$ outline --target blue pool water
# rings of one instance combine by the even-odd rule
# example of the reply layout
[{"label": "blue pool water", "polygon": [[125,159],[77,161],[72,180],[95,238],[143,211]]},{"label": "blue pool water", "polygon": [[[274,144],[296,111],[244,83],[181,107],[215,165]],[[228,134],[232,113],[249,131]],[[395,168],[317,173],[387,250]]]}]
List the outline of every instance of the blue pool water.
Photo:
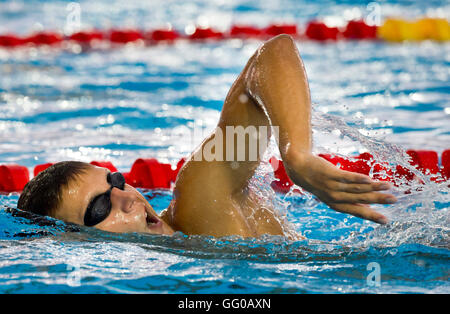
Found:
[{"label": "blue pool water", "polygon": [[[406,195],[402,186],[392,191],[400,198],[396,205],[375,207],[391,219],[389,224],[381,226],[332,211],[309,195],[275,195],[268,185],[273,177],[266,162],[255,177],[253,187],[259,194],[272,199],[277,209],[287,216],[293,228],[306,236],[309,240],[289,241],[278,236],[253,239],[176,235],[170,237],[139,234],[111,234],[88,228],[67,225],[59,221],[26,217],[10,208],[16,206],[18,194],[0,194],[0,293],[120,293],[127,292],[186,293],[347,293],[358,292],[381,293],[449,293],[450,289],[449,187],[431,182],[424,175],[425,187]],[[33,169],[34,165],[63,160],[110,160],[120,171],[128,171],[136,158],[151,157],[174,164],[200,143],[203,137],[191,131],[201,123],[206,134],[215,127],[227,91],[247,60],[262,42],[233,40],[214,43],[179,43],[167,46],[138,47],[134,46],[80,52],[72,47],[52,49],[0,50],[0,164],[17,163]],[[389,163],[407,165],[404,149],[431,149],[439,153],[450,147],[450,44],[429,42],[394,44],[379,42],[341,42],[330,44],[297,42],[308,73],[313,103],[314,151],[350,155],[366,151]],[[203,23],[225,30],[233,23],[242,21],[261,26],[274,22],[292,22],[303,25],[314,17],[326,17],[329,22],[338,25],[347,17],[368,14],[366,1],[333,1],[313,2],[288,0],[251,2],[242,0],[228,1],[116,1],[80,2],[82,26],[101,28],[135,26],[148,29],[170,23],[180,31],[190,24]],[[36,29],[62,30],[67,16],[66,1],[0,1],[0,32],[28,33]],[[442,1],[379,1],[383,17],[398,14],[415,17],[431,14],[450,18],[449,5]],[[158,213],[169,204],[172,196],[168,190],[141,190]],[[381,275],[378,287],[370,278],[376,268]],[[277,154],[273,144],[269,154]]]}]

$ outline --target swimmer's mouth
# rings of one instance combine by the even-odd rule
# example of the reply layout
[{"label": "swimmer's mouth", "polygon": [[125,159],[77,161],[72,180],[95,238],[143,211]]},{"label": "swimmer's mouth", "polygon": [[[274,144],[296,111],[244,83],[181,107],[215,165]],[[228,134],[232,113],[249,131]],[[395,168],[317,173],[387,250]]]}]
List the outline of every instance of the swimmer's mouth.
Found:
[{"label": "swimmer's mouth", "polygon": [[151,227],[158,226],[161,222],[158,218],[154,216],[150,213],[146,212],[146,221],[148,226]]}]

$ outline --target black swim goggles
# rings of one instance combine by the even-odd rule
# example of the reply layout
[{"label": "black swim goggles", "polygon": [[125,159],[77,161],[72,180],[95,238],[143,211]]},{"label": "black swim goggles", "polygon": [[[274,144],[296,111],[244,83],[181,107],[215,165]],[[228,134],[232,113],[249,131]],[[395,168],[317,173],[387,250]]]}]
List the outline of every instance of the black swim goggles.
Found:
[{"label": "black swim goggles", "polygon": [[123,175],[119,172],[112,173],[107,173],[107,182],[112,186],[106,192],[95,197],[89,204],[85,213],[84,218],[84,225],[90,227],[95,225],[101,222],[106,219],[109,215],[111,211],[112,206],[110,197],[112,189],[115,187],[121,190],[124,190],[125,183],[125,179]]}]

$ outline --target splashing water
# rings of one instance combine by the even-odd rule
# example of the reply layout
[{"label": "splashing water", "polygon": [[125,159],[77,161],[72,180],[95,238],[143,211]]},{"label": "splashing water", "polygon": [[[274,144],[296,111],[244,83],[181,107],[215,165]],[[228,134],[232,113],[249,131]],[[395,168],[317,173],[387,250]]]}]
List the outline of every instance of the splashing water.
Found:
[{"label": "splashing water", "polygon": [[[307,68],[313,100],[317,108],[313,115],[315,152],[349,156],[365,152],[386,163],[389,170],[400,164],[414,173],[418,180],[392,188],[399,203],[373,206],[392,221],[382,226],[333,211],[307,192],[279,195],[269,187],[274,175],[267,158],[279,155],[273,142],[251,186],[260,199],[275,208],[287,222],[286,231],[295,230],[308,238],[299,242],[271,236],[253,239],[188,236],[178,233],[171,237],[140,234],[111,234],[94,229],[70,225],[50,218],[34,217],[15,210],[18,194],[0,195],[0,292],[84,292],[187,292],[191,293],[376,292],[449,293],[449,186],[431,181],[429,177],[411,166],[403,148],[448,149],[449,136],[448,121],[448,54],[450,45],[430,42],[393,45],[373,42],[342,42],[330,45],[300,42],[298,46]],[[224,41],[219,44],[212,43],[195,45],[181,43],[171,46],[139,47],[81,53],[60,50],[0,51],[0,158],[3,163],[13,162],[32,167],[39,163],[71,159],[88,161],[108,159],[121,170],[129,169],[130,163],[138,157],[148,156],[172,162],[191,152],[201,139],[195,139],[193,145],[182,139],[198,120],[205,122],[206,128],[214,128],[227,91],[247,60],[261,43],[255,42]],[[125,7],[138,25],[152,28],[171,20],[178,30],[196,21],[199,8],[205,9],[212,22],[220,22],[222,29],[230,29],[233,15],[237,21],[256,20],[262,26],[289,16],[292,22],[303,24],[312,19],[325,16],[336,21],[356,6],[364,13],[365,5],[352,5],[347,1],[328,1],[327,5],[298,1],[248,3],[240,0],[218,5],[215,1],[198,1],[167,6],[152,0],[143,6],[142,1],[128,1]],[[36,22],[48,30],[58,29],[66,20],[66,2],[49,1],[44,7],[40,1],[14,4],[7,1],[1,5],[0,16],[4,30],[30,32]],[[102,29],[106,25],[122,28],[127,23],[109,1],[97,1],[94,7],[87,1],[80,1],[84,13],[83,21]],[[428,11],[447,12],[446,7],[434,1],[402,4],[387,1],[380,4],[385,14],[423,15]],[[171,191],[142,191],[157,212],[166,208],[172,198]],[[381,287],[367,285],[368,265],[374,261],[381,266]],[[348,122],[357,111],[374,121],[369,124]],[[385,131],[386,140],[366,135],[368,131]]]},{"label": "splashing water", "polygon": [[[448,210],[450,203],[448,185],[436,183],[409,164],[409,157],[399,146],[365,135],[336,116],[314,112],[312,119],[315,137],[336,137],[337,142],[372,154],[376,160],[382,160],[390,166],[401,165],[410,170],[425,183],[409,182],[407,187],[400,185],[392,190],[400,202],[390,206],[378,205],[373,206],[390,219],[390,223],[382,226],[367,222],[357,218],[334,212],[309,193],[294,185],[286,195],[277,194],[269,185],[275,178],[268,158],[279,155],[276,143],[272,138],[261,165],[252,180],[251,188],[260,200],[276,210],[285,221],[285,233],[297,232],[307,236],[306,240],[292,241],[280,236],[268,236],[246,239],[239,237],[216,238],[204,236],[187,236],[178,232],[172,237],[141,234],[112,234],[89,228],[67,224],[54,219],[34,216],[14,209],[18,197],[16,193],[1,196],[0,233],[1,242],[0,253],[13,266],[21,270],[16,278],[3,277],[0,282],[5,287],[21,281],[28,272],[34,273],[40,280],[35,281],[37,286],[56,286],[67,282],[67,276],[77,267],[84,291],[130,292],[145,289],[135,283],[143,281],[146,288],[164,292],[176,281],[193,280],[192,288],[207,291],[219,291],[217,287],[201,285],[204,280],[218,280],[227,274],[234,263],[252,265],[252,272],[259,272],[264,265],[275,264],[275,272],[286,276],[293,271],[304,279],[308,276],[318,277],[310,282],[289,281],[296,291],[349,292],[373,291],[360,283],[364,278],[363,268],[371,261],[380,261],[386,282],[396,288],[395,281],[417,276],[417,271],[427,269],[432,279],[426,291],[446,292],[448,285],[441,286],[441,278],[449,277],[445,262],[449,260],[449,219]],[[252,286],[251,280],[239,272],[240,283],[230,288],[228,279],[219,284],[221,292],[258,291],[268,292],[280,286],[280,282],[273,279],[264,289],[261,285]],[[157,212],[166,208],[172,197],[171,192],[166,190],[142,191]],[[354,279],[345,284],[341,283],[329,289],[324,289],[322,276],[341,276],[347,272]],[[196,278],[194,269],[204,269],[217,261],[223,266]],[[413,287],[401,286],[389,291],[421,291]],[[47,275],[43,274],[40,266],[45,255],[51,259],[46,263]],[[314,151],[333,153],[333,148],[318,145]],[[397,275],[406,262],[411,264],[402,275]],[[69,285],[60,291],[74,291],[75,287]],[[11,261],[22,259],[27,261],[26,265]],[[302,194],[295,193],[293,189],[300,189]],[[137,262],[143,257],[146,263]],[[166,280],[157,282],[164,275]]]}]

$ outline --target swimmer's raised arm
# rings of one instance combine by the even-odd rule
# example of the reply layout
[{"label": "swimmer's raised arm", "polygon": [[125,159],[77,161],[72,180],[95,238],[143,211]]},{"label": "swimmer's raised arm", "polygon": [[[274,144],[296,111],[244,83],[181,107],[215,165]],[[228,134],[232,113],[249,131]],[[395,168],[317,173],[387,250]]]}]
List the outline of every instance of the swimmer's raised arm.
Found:
[{"label": "swimmer's raised arm", "polygon": [[[231,87],[225,100],[217,127],[190,156],[178,174],[172,204],[161,215],[175,230],[179,230],[187,234],[207,234],[217,236],[233,235],[254,236],[265,234],[285,234],[283,219],[255,198],[249,185],[251,179],[260,162],[260,157],[267,146],[267,141],[261,140],[271,134],[271,126],[279,128],[279,148],[289,177],[297,184],[315,195],[333,209],[383,224],[387,220],[384,216],[372,210],[367,204],[372,203],[390,203],[396,200],[392,196],[377,192],[389,188],[388,184],[375,182],[366,176],[341,170],[325,160],[312,154],[310,149],[312,145],[310,119],[311,102],[307,78],[303,64],[294,42],[290,36],[280,35],[264,43],[248,61],[245,67]],[[259,155],[256,159],[249,158],[250,139],[238,143],[234,139],[235,134],[228,135],[227,131],[231,126],[234,130],[267,129],[267,135],[264,131],[257,134]],[[236,158],[236,150],[245,148],[246,158]],[[211,152],[213,146],[215,158],[201,158],[202,154]],[[230,160],[226,154],[232,149],[235,158]],[[228,147],[229,139],[233,144]]]},{"label": "swimmer's raised arm", "polygon": [[[254,237],[266,234],[287,236],[293,239],[299,238],[295,231],[287,230],[282,216],[256,194],[249,184],[260,162],[260,158],[267,146],[272,127],[279,127],[279,147],[288,175],[294,182],[312,193],[335,210],[382,223],[386,221],[385,217],[372,210],[367,204],[374,203],[392,203],[396,199],[391,195],[378,193],[390,187],[385,183],[374,182],[367,176],[340,170],[323,159],[311,154],[310,96],[307,78],[302,61],[292,38],[283,34],[264,43],[248,61],[245,67],[231,87],[224,102],[217,128],[195,149],[178,174],[170,206],[158,215],[138,191],[125,183],[125,178],[119,174],[110,174],[106,169],[79,162],[64,162],[55,164],[39,174],[26,185],[18,201],[18,208],[42,215],[47,215],[69,222],[113,232],[140,232],[166,234],[181,231],[187,234],[200,234],[216,236],[239,235],[246,237]],[[256,159],[250,151],[256,141],[258,146]],[[244,159],[238,152],[243,150],[245,154]],[[229,134],[230,126],[233,131]]]},{"label": "swimmer's raised arm", "polygon": [[294,183],[314,194],[322,201],[335,210],[380,223],[387,223],[387,218],[373,210],[366,204],[374,203],[389,204],[397,201],[393,195],[377,192],[391,188],[388,183],[376,182],[364,175],[341,170],[325,160],[312,154],[311,150],[312,142],[311,138],[310,110],[311,106],[308,82],[305,69],[295,44],[291,37],[286,35],[281,35],[269,41],[257,51],[248,69],[246,80],[246,89],[248,94],[265,112],[272,126],[279,126],[279,149],[286,168],[287,173]]}]

